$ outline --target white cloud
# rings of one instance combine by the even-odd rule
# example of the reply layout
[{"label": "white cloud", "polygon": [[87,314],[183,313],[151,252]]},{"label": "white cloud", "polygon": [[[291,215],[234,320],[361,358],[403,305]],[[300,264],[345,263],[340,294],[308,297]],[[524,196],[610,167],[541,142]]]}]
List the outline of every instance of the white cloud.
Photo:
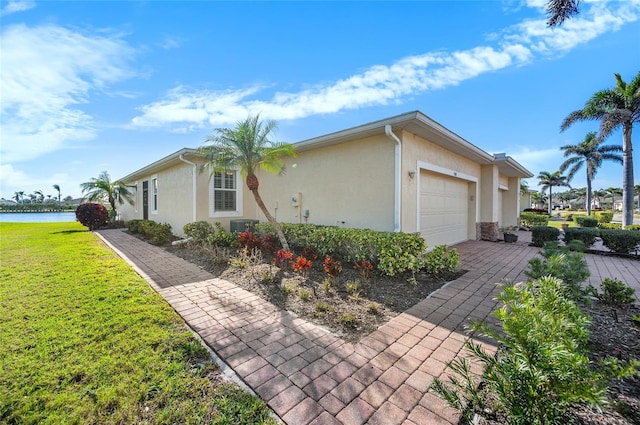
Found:
[{"label": "white cloud", "polygon": [[293,119],[345,110],[400,102],[411,95],[456,85],[485,73],[528,63],[536,59],[560,55],[606,32],[615,31],[626,23],[636,21],[640,12],[640,1],[636,0],[611,4],[607,2],[583,3],[581,15],[568,21],[561,28],[548,28],[545,17],[543,0],[527,0],[527,6],[538,8],[543,16],[536,20],[527,20],[506,29],[500,34],[491,36],[491,43],[460,51],[427,53],[403,58],[390,65],[374,65],[363,72],[327,85],[321,85],[295,92],[277,92],[268,100],[257,99],[256,95],[264,88],[257,86],[235,90],[219,91],[190,90],[181,86],[169,91],[161,100],[140,107],[141,114],[131,121],[132,128],[167,128],[173,131],[185,132],[208,126],[223,125],[233,123],[251,114],[261,113],[264,118],[281,119]]},{"label": "white cloud", "polygon": [[15,192],[21,191],[25,191],[25,196],[37,190],[42,190],[45,195],[57,193],[52,187],[53,184],[59,184],[64,198],[65,192],[70,193],[69,188],[77,187],[77,184],[72,184],[68,175],[64,173],[57,173],[46,177],[34,178],[32,171],[26,172],[16,168],[10,164],[0,164],[0,191],[5,198],[11,198]]},{"label": "white cloud", "polygon": [[26,11],[35,7],[36,7],[35,1],[27,0],[10,0],[4,8],[0,12],[0,16],[5,16],[14,13]]},{"label": "white cloud", "polygon": [[94,91],[103,90],[109,84],[131,76],[127,63],[134,51],[118,36],[96,36],[86,35],[53,25],[30,27],[23,25],[12,25],[4,28],[1,33],[2,41],[0,56],[0,76],[2,125],[0,131],[1,144],[0,151],[4,162],[25,161],[72,144],[89,140],[95,136],[93,119],[76,106],[87,102]]}]

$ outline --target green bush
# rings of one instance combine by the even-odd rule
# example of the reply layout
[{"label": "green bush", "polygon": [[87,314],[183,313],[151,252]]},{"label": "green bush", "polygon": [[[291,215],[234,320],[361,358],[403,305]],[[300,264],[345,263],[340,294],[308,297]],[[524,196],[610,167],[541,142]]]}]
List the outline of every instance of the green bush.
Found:
[{"label": "green bush", "polygon": [[640,243],[640,232],[625,230],[603,229],[599,231],[603,242],[606,247],[617,253],[628,253],[635,250]]},{"label": "green bush", "polygon": [[640,231],[640,224],[633,224],[625,227],[626,230],[636,231]]},{"label": "green bush", "polygon": [[596,227],[598,223],[597,219],[593,217],[584,215],[576,215],[573,217],[576,224],[577,224],[581,227]]},{"label": "green bush", "polygon": [[139,219],[132,219],[134,220],[129,220],[126,224],[128,229],[131,233],[136,234],[141,233],[142,227],[142,222],[145,220]]},{"label": "green bush", "polygon": [[207,237],[207,240],[211,245],[221,247],[233,247],[237,246],[238,240],[238,234],[235,232],[229,232],[225,230],[222,226],[220,222],[216,222],[213,227],[215,227],[214,232]]},{"label": "green bush", "polygon": [[[472,373],[470,360],[462,357],[451,362],[449,366],[456,375],[451,376],[447,385],[439,379],[434,380],[432,387],[449,405],[463,412],[464,419],[468,421],[475,413],[486,418],[504,417],[506,423],[514,425],[537,425],[561,423],[570,407],[583,404],[598,407],[606,403],[607,377],[614,374],[613,368],[593,368],[587,355],[587,347],[589,319],[574,302],[565,297],[562,280],[548,276],[523,284],[504,284],[498,297],[502,305],[494,314],[501,324],[502,331],[498,331],[484,323],[473,323],[472,329],[497,341],[504,348],[495,356],[488,354],[480,345],[468,340],[465,345],[471,356],[479,361],[485,369],[482,378],[483,385],[479,385],[480,379]],[[636,363],[615,370],[617,376],[629,376],[633,374]],[[608,364],[620,364],[612,360]]]},{"label": "green bush", "polygon": [[547,242],[557,241],[560,233],[559,229],[554,227],[546,226],[535,226],[531,228],[532,234],[532,243],[534,246],[541,247]]},{"label": "green bush", "polygon": [[583,241],[576,239],[569,241],[569,243],[565,246],[571,251],[579,252],[583,253],[585,252],[587,248]]},{"label": "green bush", "polygon": [[565,244],[569,244],[572,240],[576,239],[581,240],[588,248],[594,243],[596,238],[599,236],[600,232],[599,228],[570,228],[572,227],[564,229],[564,240]]},{"label": "green bush", "polygon": [[596,297],[602,302],[609,305],[621,307],[635,302],[635,290],[632,288],[626,285],[621,281],[617,279],[605,278],[601,285],[602,292],[595,292]]},{"label": "green bush", "polygon": [[622,227],[621,223],[598,223],[597,227],[601,229],[622,229]]},{"label": "green bush", "polygon": [[133,233],[139,233],[151,239],[151,243],[155,245],[163,245],[169,242],[173,237],[170,224],[161,224],[151,220],[131,220],[127,223],[129,230]]},{"label": "green bush", "polygon": [[596,213],[595,211],[595,216],[599,224],[600,223],[611,223],[614,214],[613,211],[597,211]]},{"label": "green bush", "polygon": [[538,258],[534,258],[529,261],[529,270],[525,271],[525,274],[532,279],[540,279],[546,276],[550,276],[563,280],[565,291],[565,296],[573,300],[582,301],[586,299],[586,295],[581,286],[582,283],[587,280],[590,275],[589,269],[582,253],[569,251],[569,249],[559,247],[557,243],[546,243],[543,250],[540,252],[542,259]]},{"label": "green bush", "polygon": [[520,224],[525,227],[542,226],[547,226],[549,219],[549,214],[542,214],[534,212],[524,212],[524,211],[520,213]]},{"label": "green bush", "polygon": [[[364,229],[343,228],[308,224],[301,224],[279,223],[292,250],[300,253],[307,247],[311,247],[322,257],[329,256],[333,257],[344,263],[354,263],[364,258],[369,260],[384,275],[392,276],[405,272],[417,272],[423,265],[423,256],[426,249],[426,241],[418,235],[398,232],[387,232]],[[256,226],[256,233],[262,236],[274,233],[269,223],[261,223]]]},{"label": "green bush", "polygon": [[190,237],[196,242],[207,242],[208,238],[214,231],[213,227],[210,222],[204,221],[198,221],[196,222],[188,223],[183,226],[183,230],[186,237]]},{"label": "green bush", "polygon": [[459,265],[459,252],[455,249],[448,249],[446,245],[438,245],[431,251],[425,254],[424,259],[424,267],[425,272],[433,276],[441,276],[448,273],[452,273],[456,271]]}]

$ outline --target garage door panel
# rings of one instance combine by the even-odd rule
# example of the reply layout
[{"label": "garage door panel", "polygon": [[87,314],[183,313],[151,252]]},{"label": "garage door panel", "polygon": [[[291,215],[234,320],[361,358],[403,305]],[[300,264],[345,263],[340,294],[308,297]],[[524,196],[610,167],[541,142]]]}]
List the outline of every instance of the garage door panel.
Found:
[{"label": "garage door panel", "polygon": [[430,246],[456,243],[468,239],[468,182],[463,180],[435,173],[423,171],[420,177],[420,232]]}]

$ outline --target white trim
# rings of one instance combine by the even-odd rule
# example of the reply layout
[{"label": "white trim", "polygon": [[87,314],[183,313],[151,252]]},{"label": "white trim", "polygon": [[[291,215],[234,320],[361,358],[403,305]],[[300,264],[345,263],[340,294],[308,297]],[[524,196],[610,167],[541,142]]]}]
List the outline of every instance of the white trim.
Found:
[{"label": "white trim", "polygon": [[[159,189],[158,174],[151,176],[150,180],[151,184],[151,206],[150,210],[151,214],[157,215],[159,210]],[[153,184],[155,180],[155,185]]]},{"label": "white trim", "polygon": [[227,211],[215,212],[214,187],[214,179],[212,175],[209,180],[209,217],[212,218],[239,217],[243,217],[243,179],[240,170],[234,168],[234,172],[236,177],[236,211]]},{"label": "white trim", "polygon": [[498,189],[504,191],[508,191],[509,189],[509,187],[505,185],[499,184]]},{"label": "white trim", "polygon": [[[448,176],[475,183],[476,189],[473,202],[475,202],[475,209],[476,221],[479,214],[479,207],[480,203],[478,199],[479,191],[478,178],[474,176],[446,168],[430,163],[418,160],[416,168],[417,170],[417,182],[416,205],[416,232],[420,234],[420,191],[421,171],[424,170]],[[454,243],[461,242],[462,241],[458,241]]]},{"label": "white trim", "polygon": [[394,220],[394,231],[398,233],[401,229],[401,207],[402,203],[401,196],[402,191],[401,184],[401,178],[402,170],[401,166],[402,162],[402,141],[393,133],[391,125],[385,125],[385,133],[388,138],[394,142]]}]

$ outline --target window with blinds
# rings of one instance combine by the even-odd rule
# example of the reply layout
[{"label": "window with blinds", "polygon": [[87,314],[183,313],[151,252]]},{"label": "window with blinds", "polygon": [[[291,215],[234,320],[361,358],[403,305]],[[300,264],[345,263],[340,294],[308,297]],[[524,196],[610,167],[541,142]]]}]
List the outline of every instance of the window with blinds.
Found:
[{"label": "window with blinds", "polygon": [[214,212],[237,211],[236,199],[237,187],[236,181],[237,181],[236,171],[229,171],[225,172],[215,172],[213,180],[214,200]]}]

